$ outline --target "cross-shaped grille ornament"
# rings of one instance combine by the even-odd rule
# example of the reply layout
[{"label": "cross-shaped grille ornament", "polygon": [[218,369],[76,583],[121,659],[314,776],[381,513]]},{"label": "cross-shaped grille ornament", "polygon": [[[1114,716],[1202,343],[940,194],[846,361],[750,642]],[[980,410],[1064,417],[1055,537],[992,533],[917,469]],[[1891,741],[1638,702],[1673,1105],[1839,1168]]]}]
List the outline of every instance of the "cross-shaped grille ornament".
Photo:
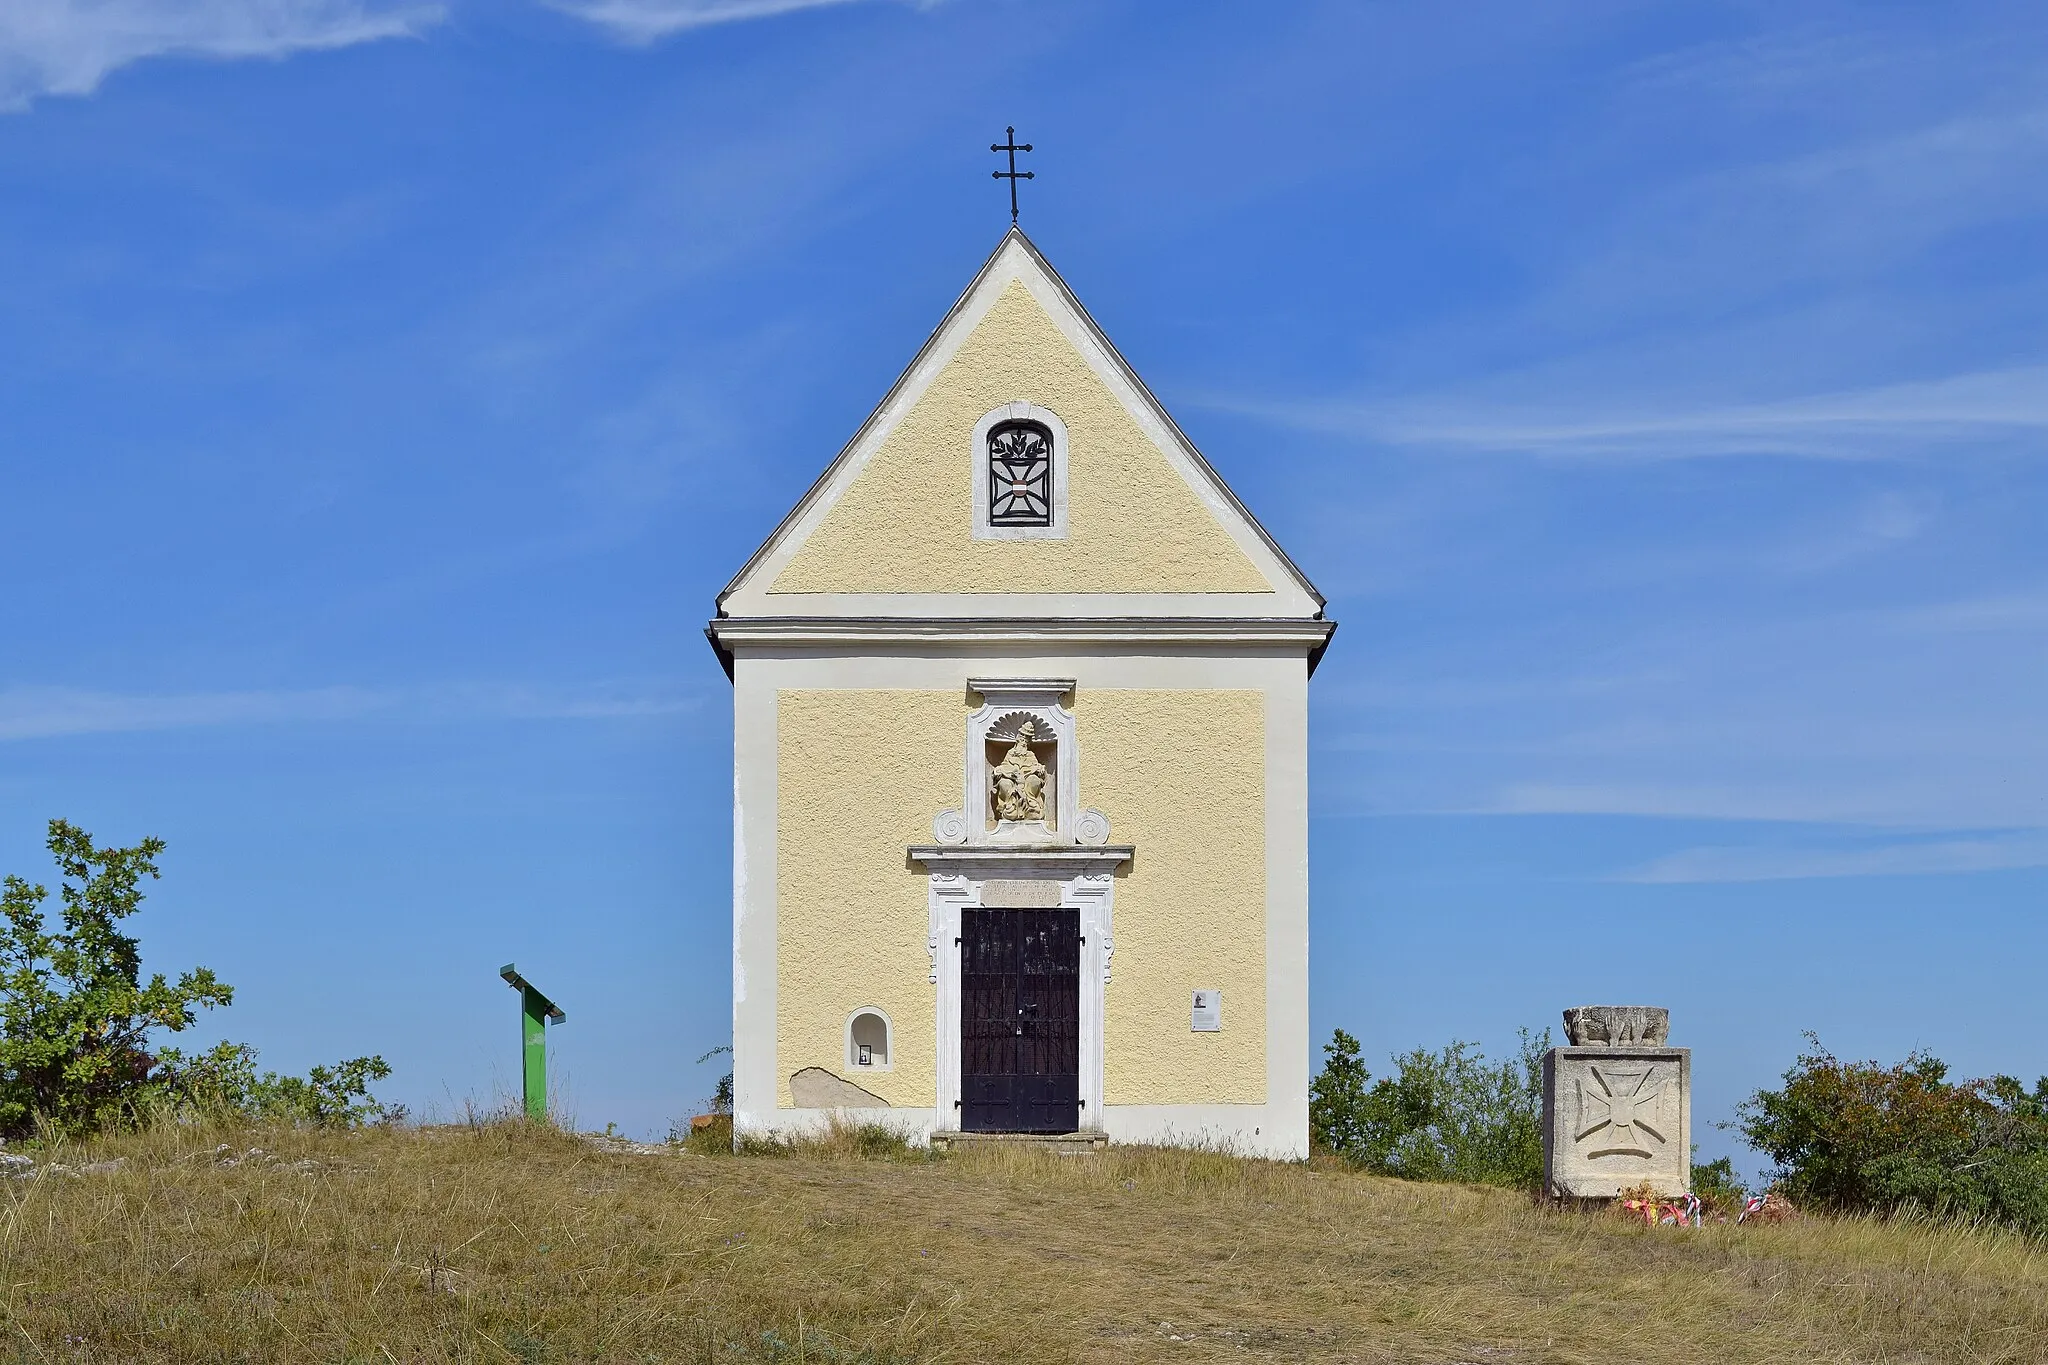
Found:
[{"label": "cross-shaped grille ornament", "polygon": [[1670,1141],[1662,1129],[1661,1100],[1664,1086],[1650,1084],[1655,1068],[1625,1069],[1589,1067],[1598,1090],[1579,1084],[1580,1125],[1575,1140],[1583,1142],[1606,1130],[1599,1140],[1603,1148],[1589,1155],[1620,1153],[1648,1157],[1654,1154],[1643,1138],[1645,1133],[1661,1147]]},{"label": "cross-shaped grille ornament", "polygon": [[1016,168],[1015,155],[1018,151],[1029,152],[1033,150],[1031,144],[1015,144],[1015,127],[1007,127],[1006,131],[1007,139],[1005,144],[991,144],[991,151],[1008,153],[1008,170],[992,172],[992,177],[1009,181],[1013,226],[1018,220],[1017,180],[1035,178],[1034,172],[1028,171],[1019,172]]},{"label": "cross-shaped grille ornament", "polygon": [[989,477],[989,521],[992,526],[1050,526],[1051,520],[1052,479],[1051,474],[1052,449],[1049,431],[1036,422],[1011,421],[1000,424],[991,430],[988,441]]}]

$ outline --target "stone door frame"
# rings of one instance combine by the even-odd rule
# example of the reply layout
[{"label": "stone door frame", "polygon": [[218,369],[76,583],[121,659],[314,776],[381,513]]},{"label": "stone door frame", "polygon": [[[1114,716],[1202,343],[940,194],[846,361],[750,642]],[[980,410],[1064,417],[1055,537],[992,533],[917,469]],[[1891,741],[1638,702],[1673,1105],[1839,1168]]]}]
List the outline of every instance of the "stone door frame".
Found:
[{"label": "stone door frame", "polygon": [[1080,1123],[1083,1132],[1103,1129],[1104,1004],[1114,946],[1112,910],[1116,868],[1132,857],[1132,847],[1103,845],[1049,849],[946,846],[912,847],[908,853],[928,870],[930,981],[934,984],[937,1061],[935,1084],[935,1127],[940,1131],[958,1131],[961,1111],[961,910],[971,907],[1072,909],[1079,915],[1080,953],[1079,1008]]}]

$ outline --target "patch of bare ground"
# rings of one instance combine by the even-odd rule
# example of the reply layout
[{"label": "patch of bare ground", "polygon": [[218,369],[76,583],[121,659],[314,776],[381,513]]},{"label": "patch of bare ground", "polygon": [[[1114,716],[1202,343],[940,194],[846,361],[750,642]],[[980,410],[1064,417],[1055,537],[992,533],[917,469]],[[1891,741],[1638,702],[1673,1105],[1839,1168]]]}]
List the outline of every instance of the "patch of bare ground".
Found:
[{"label": "patch of bare ground", "polygon": [[2038,1246],[1998,1232],[1922,1224],[1812,1219],[1776,1227],[1650,1228],[1619,1218],[1547,1211],[1503,1191],[1413,1184],[1205,1153],[1120,1148],[1079,1160],[1014,1151],[861,1155],[852,1136],[783,1155],[728,1156],[598,1145],[511,1122],[452,1130],[339,1134],[165,1129],[51,1157],[88,1175],[37,1173],[0,1182],[3,1349],[33,1361],[758,1362],[1358,1361],[1522,1365],[1537,1362],[2040,1362],[2048,1359],[2048,1261]]}]

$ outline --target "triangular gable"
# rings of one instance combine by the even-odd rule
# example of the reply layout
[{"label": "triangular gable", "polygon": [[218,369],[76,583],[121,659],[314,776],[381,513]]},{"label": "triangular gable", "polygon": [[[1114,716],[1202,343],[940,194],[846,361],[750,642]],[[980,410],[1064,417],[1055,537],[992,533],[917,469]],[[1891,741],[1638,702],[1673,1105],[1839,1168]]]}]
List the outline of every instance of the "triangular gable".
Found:
[{"label": "triangular gable", "polygon": [[[875,412],[719,599],[724,616],[929,613],[948,601],[967,604],[959,613],[1316,616],[1324,601],[1200,455],[1021,231],[1013,227]],[[1059,538],[977,538],[973,531],[976,420],[1011,401],[1042,405],[1064,420],[1069,477],[1066,524]]]}]

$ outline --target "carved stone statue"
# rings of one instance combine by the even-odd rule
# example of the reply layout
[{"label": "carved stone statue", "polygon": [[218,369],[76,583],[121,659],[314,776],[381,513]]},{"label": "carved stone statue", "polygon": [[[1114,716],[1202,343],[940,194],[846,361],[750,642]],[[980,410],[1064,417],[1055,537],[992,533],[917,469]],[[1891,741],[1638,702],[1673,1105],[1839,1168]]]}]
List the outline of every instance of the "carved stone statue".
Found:
[{"label": "carved stone statue", "polygon": [[1033,722],[1027,720],[1021,724],[1018,735],[1001,762],[991,773],[991,791],[996,818],[1007,821],[1042,821],[1045,817],[1045,799],[1049,773],[1029,747],[1036,731]]},{"label": "carved stone statue", "polygon": [[1666,1046],[1669,1033],[1669,1013],[1667,1008],[1642,1006],[1583,1006],[1564,1010],[1564,1028],[1570,1044],[1576,1046],[1605,1045],[1615,1047],[1659,1048]]}]

